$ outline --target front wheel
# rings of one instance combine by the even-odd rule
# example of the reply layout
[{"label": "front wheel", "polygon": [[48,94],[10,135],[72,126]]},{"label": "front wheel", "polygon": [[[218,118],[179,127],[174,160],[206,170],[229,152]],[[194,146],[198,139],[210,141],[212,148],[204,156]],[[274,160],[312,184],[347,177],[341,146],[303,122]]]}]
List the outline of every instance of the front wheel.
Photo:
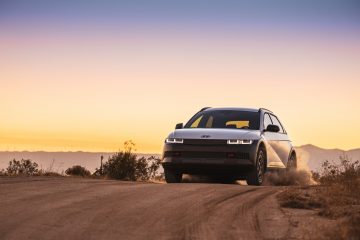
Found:
[{"label": "front wheel", "polygon": [[246,180],[248,185],[254,185],[258,186],[262,184],[264,180],[265,167],[266,159],[266,154],[264,149],[262,148],[261,147],[258,151],[256,159],[256,162],[255,166],[247,176],[247,178]]},{"label": "front wheel", "polygon": [[166,182],[169,183],[180,183],[182,179],[182,174],[169,169],[164,169],[165,177]]}]

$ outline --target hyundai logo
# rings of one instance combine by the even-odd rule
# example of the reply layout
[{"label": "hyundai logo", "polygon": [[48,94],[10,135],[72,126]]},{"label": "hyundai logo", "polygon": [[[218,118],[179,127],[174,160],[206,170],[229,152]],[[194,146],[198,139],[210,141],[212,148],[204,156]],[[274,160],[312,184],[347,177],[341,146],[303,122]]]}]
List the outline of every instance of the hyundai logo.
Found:
[{"label": "hyundai logo", "polygon": [[210,138],[212,136],[208,135],[202,135],[201,138]]}]

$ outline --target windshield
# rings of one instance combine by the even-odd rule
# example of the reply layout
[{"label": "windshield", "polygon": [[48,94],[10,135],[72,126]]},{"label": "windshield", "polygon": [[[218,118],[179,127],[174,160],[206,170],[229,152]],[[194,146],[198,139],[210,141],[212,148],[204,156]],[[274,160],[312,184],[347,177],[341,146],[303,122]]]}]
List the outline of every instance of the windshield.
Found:
[{"label": "windshield", "polygon": [[223,128],[244,129],[259,130],[260,122],[260,113],[258,112],[243,111],[235,110],[215,110],[211,111],[205,111],[197,113],[194,117],[191,118],[184,128]]}]

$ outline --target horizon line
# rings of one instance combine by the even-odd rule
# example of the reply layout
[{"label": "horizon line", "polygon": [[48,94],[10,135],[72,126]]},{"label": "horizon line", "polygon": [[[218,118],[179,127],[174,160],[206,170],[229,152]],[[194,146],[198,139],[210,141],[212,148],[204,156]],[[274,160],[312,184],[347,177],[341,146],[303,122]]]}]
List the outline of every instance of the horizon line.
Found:
[{"label": "horizon line", "polygon": [[[12,150],[14,151],[8,150],[0,150],[1,153],[7,153],[5,152],[12,153],[22,153],[26,152],[33,153],[78,153],[102,153],[106,154],[111,153],[116,153],[120,151],[87,151],[83,150],[69,151],[57,151],[37,150]],[[309,143],[310,144],[305,144],[298,146],[293,146],[296,148],[300,148],[308,146],[312,146],[319,149],[326,150],[335,150],[342,151],[346,152],[360,149],[360,147],[353,148],[346,150],[338,148],[326,148],[320,147],[316,145]],[[138,152],[134,151],[133,153],[138,154],[148,154],[146,155],[153,154],[163,154],[160,152]]]}]

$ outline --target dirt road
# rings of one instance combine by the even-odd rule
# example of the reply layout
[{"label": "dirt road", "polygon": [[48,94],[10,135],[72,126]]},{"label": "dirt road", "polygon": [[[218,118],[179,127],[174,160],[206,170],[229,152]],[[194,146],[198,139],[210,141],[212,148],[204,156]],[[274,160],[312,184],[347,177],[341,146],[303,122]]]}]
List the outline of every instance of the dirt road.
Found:
[{"label": "dirt road", "polygon": [[235,185],[190,183],[176,184],[161,184],[137,183],[103,180],[97,180],[77,178],[64,178],[35,177],[31,178],[0,178],[0,239],[272,239],[286,238],[289,230],[289,222],[286,216],[278,206],[275,196],[282,188],[276,187],[255,187]]}]

